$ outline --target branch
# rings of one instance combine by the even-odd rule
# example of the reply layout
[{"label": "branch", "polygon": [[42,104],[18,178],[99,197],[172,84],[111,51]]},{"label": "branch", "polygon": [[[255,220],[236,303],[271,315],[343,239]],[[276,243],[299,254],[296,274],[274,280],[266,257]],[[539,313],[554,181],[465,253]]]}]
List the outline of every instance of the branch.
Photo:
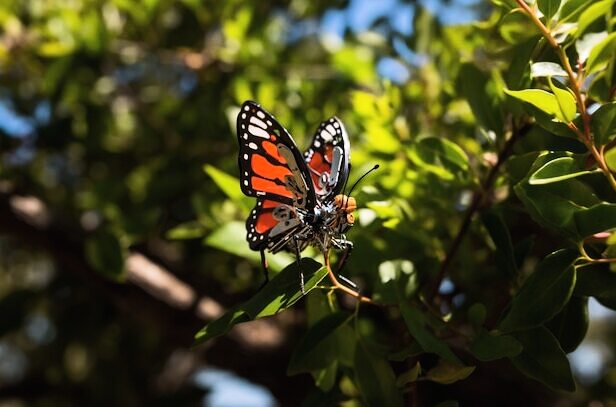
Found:
[{"label": "branch", "polygon": [[503,148],[499,154],[496,162],[488,173],[479,190],[474,192],[473,197],[458,231],[443,261],[442,261],[428,298],[435,298],[442,282],[451,263],[455,257],[464,238],[468,231],[475,213],[480,209],[485,198],[491,190],[499,170],[502,165],[512,153],[515,142],[529,130],[529,127],[524,127],[517,131],[514,131],[512,135],[506,142]]}]

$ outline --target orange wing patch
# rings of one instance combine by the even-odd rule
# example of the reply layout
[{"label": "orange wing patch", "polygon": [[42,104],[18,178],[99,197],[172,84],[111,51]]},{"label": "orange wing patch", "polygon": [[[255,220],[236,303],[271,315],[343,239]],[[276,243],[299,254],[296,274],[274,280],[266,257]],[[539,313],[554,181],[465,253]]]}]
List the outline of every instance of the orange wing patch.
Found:
[{"label": "orange wing patch", "polygon": [[262,191],[267,193],[279,195],[283,197],[294,198],[291,192],[287,190],[285,186],[276,183],[270,180],[255,176],[251,176],[251,183],[253,188],[259,191]]},{"label": "orange wing patch", "polygon": [[275,226],[278,222],[274,218],[272,212],[268,211],[267,212],[263,212],[259,214],[256,221],[255,228],[256,232],[263,234]]}]

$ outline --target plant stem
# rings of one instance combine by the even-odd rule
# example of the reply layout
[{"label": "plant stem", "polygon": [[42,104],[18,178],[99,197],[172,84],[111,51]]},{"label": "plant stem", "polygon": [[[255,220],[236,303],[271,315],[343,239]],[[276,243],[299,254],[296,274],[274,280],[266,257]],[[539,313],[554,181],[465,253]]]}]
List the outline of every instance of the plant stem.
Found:
[{"label": "plant stem", "polygon": [[479,190],[474,193],[472,200],[458,231],[444,259],[441,264],[434,283],[431,289],[429,298],[435,298],[438,293],[438,290],[446,273],[458,250],[469,228],[475,213],[480,209],[485,197],[492,187],[501,166],[506,160],[512,152],[513,146],[520,136],[525,133],[524,128],[519,131],[514,131],[511,136],[506,142],[501,152],[499,153],[497,161],[488,173]]},{"label": "plant stem", "polygon": [[[595,148],[593,141],[590,124],[590,116],[586,110],[585,99],[580,87],[583,82],[583,70],[579,69],[577,77],[574,73],[568,58],[563,47],[560,46],[550,31],[538,17],[536,13],[522,0],[516,0],[518,4],[525,14],[527,14],[534,24],[540,31],[549,44],[554,48],[566,72],[569,79],[571,89],[575,97],[577,106],[583,122],[583,132],[578,131],[576,132],[587,147],[595,159],[607,178],[612,188],[616,191],[616,180],[610,169],[606,164],[602,153]],[[582,67],[581,61],[578,65]]]},{"label": "plant stem", "polygon": [[329,250],[324,253],[324,262],[328,272],[329,277],[335,289],[340,290],[345,293],[355,298],[360,302],[371,303],[369,304],[378,305],[369,297],[363,296],[359,293],[345,286],[339,282],[332,270],[330,261],[329,256]]}]

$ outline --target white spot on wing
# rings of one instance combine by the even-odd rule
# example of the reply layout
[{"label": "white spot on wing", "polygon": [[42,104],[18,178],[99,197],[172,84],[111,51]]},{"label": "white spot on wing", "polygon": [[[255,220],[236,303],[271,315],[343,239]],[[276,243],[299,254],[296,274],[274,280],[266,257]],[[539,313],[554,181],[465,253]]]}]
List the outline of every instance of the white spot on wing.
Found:
[{"label": "white spot on wing", "polygon": [[336,120],[335,122],[334,120],[333,125],[335,128],[339,128],[340,126],[338,122]]},{"label": "white spot on wing", "polygon": [[264,129],[268,128],[267,127],[267,125],[261,120],[254,116],[251,116],[250,119],[250,123],[254,124]]},{"label": "white spot on wing", "polygon": [[265,118],[265,114],[261,111],[257,111],[257,113],[258,117],[263,118]]},{"label": "white spot on wing", "polygon": [[323,130],[322,130],[320,134],[323,139],[325,142],[329,142],[333,140],[333,135],[328,132],[329,131]]},{"label": "white spot on wing", "polygon": [[243,157],[244,160],[248,160],[248,154],[244,154]]},{"label": "white spot on wing", "polygon": [[326,127],[326,128],[332,135],[336,134],[336,130],[334,128],[331,124],[328,124]]},{"label": "white spot on wing", "polygon": [[257,150],[257,148],[258,148],[256,143],[252,142],[251,141],[248,145],[248,147],[252,149],[253,150]]},{"label": "white spot on wing", "polygon": [[316,140],[315,139],[314,146],[317,148],[321,146],[321,145],[320,141]]},{"label": "white spot on wing", "polygon": [[269,134],[263,129],[259,127],[251,125],[249,125],[248,130],[252,135],[263,138],[269,139]]}]

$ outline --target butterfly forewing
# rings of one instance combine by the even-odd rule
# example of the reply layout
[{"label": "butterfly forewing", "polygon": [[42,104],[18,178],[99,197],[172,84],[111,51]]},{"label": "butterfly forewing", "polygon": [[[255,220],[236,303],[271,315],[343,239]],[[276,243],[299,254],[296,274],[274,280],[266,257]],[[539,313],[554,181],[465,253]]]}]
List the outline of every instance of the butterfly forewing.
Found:
[{"label": "butterfly forewing", "polygon": [[312,210],[317,202],[310,174],[301,154],[287,130],[278,123],[275,118],[254,102],[247,101],[242,106],[237,119],[237,134],[240,146],[239,160],[241,188],[246,195],[271,200],[304,209]]},{"label": "butterfly forewing", "polygon": [[338,118],[333,117],[328,120],[321,123],[314,136],[311,145],[303,156],[308,166],[315,190],[319,200],[325,200],[341,192],[348,176],[350,159],[350,149],[348,137],[343,124]]}]

